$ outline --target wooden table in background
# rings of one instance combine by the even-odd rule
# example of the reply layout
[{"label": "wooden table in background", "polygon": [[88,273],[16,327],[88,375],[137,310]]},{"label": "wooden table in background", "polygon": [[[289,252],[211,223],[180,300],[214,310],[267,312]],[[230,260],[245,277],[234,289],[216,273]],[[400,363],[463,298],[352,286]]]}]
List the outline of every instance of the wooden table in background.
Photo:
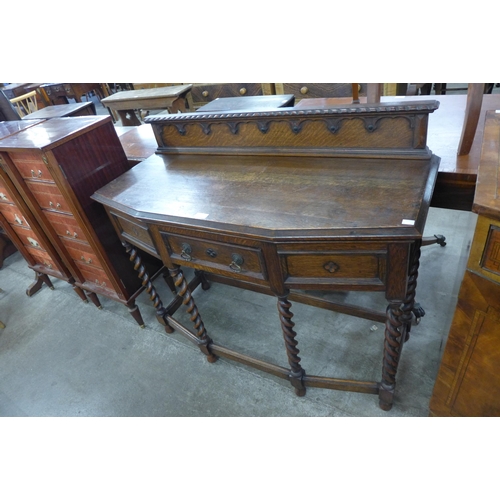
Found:
[{"label": "wooden table in background", "polygon": [[23,117],[24,120],[41,119],[47,119],[63,117],[71,117],[92,115],[96,115],[95,104],[91,101],[86,102],[82,102],[63,104],[48,106]]},{"label": "wooden table in background", "polygon": [[117,112],[121,120],[123,126],[138,126],[142,124],[134,110],[159,110],[166,109],[169,113],[174,114],[179,111],[183,112],[187,111],[186,102],[187,95],[192,88],[192,84],[184,85],[125,91],[116,93],[101,100],[101,103],[110,109],[111,112]]}]

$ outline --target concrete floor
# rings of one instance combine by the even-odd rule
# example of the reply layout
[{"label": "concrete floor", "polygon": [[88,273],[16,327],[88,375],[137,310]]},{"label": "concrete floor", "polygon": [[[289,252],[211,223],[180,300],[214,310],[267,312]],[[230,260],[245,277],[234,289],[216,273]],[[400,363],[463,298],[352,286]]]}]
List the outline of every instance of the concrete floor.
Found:
[{"label": "concrete floor", "polygon": [[[444,233],[448,244],[444,248],[434,245],[423,248],[416,297],[426,310],[426,314],[405,345],[400,365],[394,408],[387,413],[378,408],[378,396],[312,388],[308,388],[306,397],[298,398],[288,382],[222,358],[210,365],[196,347],[178,333],[167,335],[155,318],[155,310],[145,293],[138,300],[147,327],[141,330],[123,305],[102,297],[103,310],[82,302],[67,283],[53,279],[55,290],[44,287],[30,299],[25,292],[35,276],[18,253],[6,259],[0,273],[0,319],[6,326],[0,333],[0,416],[98,416],[233,417],[237,416],[368,417],[425,417],[457,298],[458,289],[465,267],[476,218],[472,213],[431,208],[425,234]],[[292,308],[304,368],[309,374],[379,381],[381,374],[383,325],[294,303]],[[196,290],[194,295],[208,332],[217,342],[282,365],[287,366],[275,300],[271,297],[216,284],[208,291]],[[385,310],[384,296],[378,293],[336,294],[349,302],[361,303]],[[155,283],[165,303],[170,293],[161,279]]]}]

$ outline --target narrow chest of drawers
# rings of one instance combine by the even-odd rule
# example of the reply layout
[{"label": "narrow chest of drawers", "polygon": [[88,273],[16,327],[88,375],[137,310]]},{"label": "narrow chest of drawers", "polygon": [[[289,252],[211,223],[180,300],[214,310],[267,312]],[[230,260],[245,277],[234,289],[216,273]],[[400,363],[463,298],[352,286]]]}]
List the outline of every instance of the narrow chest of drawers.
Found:
[{"label": "narrow chest of drawers", "polygon": [[[133,301],[142,288],[140,280],[130,269],[130,262],[102,207],[90,199],[92,193],[129,169],[129,163],[117,136],[110,117],[87,116],[85,117],[55,118],[39,124],[28,133],[21,133],[0,143],[0,153],[6,174],[19,193],[78,286],[90,294],[99,294],[126,304],[131,310],[138,311]],[[151,276],[160,270],[161,264],[151,258],[148,263]],[[144,324],[136,311],[134,317],[139,324]]]}]

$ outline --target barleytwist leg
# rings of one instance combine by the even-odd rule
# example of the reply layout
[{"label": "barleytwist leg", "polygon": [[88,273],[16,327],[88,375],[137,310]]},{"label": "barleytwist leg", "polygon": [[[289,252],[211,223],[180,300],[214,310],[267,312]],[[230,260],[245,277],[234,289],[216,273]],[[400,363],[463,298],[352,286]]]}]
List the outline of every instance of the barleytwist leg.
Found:
[{"label": "barleytwist leg", "polygon": [[407,329],[404,341],[406,342],[409,338],[410,329],[411,329],[412,314],[418,319],[426,314],[421,306],[415,302],[416,289],[419,265],[419,261],[421,253],[421,241],[416,241],[413,246],[410,258],[410,265],[406,297],[403,302],[402,309],[403,311],[402,322],[407,324]]},{"label": "barleytwist leg", "polygon": [[206,355],[209,362],[214,362],[217,360],[217,356],[210,352],[209,346],[212,342],[212,340],[208,335],[191,293],[187,282],[180,267],[169,269],[170,273],[178,290],[178,293],[187,309],[187,313],[191,315],[190,319],[193,323],[196,331],[196,335],[199,341],[198,345],[201,351]]},{"label": "barleytwist leg", "polygon": [[303,381],[305,373],[300,363],[299,350],[297,347],[296,332],[292,329],[295,325],[292,320],[293,314],[290,310],[292,304],[284,297],[278,297],[278,308],[281,326],[284,338],[288,360],[291,368],[289,376],[291,384],[295,389],[296,396],[305,396],[306,390]]},{"label": "barleytwist leg", "polygon": [[[133,262],[134,268],[138,273],[139,277],[149,296],[156,310],[156,314],[157,320],[164,326],[166,333],[173,333],[174,331],[172,327],[168,323],[165,318],[165,310],[162,302],[144,266],[136,248],[129,243],[124,241],[122,244],[129,255],[130,255],[129,260]],[[137,307],[130,309],[131,314],[136,314]]]},{"label": "barleytwist leg", "polygon": [[396,376],[403,343],[406,335],[407,323],[403,321],[404,315],[400,302],[391,302],[387,308],[384,347],[382,378],[379,389],[379,405],[382,410],[390,410],[392,406],[396,382]]}]

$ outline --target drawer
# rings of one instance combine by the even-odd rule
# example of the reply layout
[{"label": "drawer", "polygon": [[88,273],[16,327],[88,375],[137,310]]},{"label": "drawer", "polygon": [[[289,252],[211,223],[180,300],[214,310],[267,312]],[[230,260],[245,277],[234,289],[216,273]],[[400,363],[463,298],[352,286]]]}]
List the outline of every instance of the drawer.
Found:
[{"label": "drawer", "polygon": [[222,83],[220,84],[194,84],[190,94],[195,103],[207,103],[217,98],[232,97],[263,95],[261,83]]},{"label": "drawer", "polygon": [[386,269],[387,253],[382,250],[368,252],[357,249],[350,251],[337,250],[314,252],[298,252],[280,254],[282,268],[286,284],[322,284],[358,286],[384,286],[386,279]]},{"label": "drawer", "polygon": [[246,276],[262,280],[266,279],[264,262],[261,249],[257,249],[200,239],[168,234],[160,231],[161,236],[166,244],[172,260],[180,264],[230,276],[232,275],[240,277]]},{"label": "drawer", "polygon": [[15,152],[9,153],[9,155],[24,179],[35,179],[53,182],[52,177],[47,168],[47,167],[40,154],[41,153],[27,151]]},{"label": "drawer", "polygon": [[42,265],[50,270],[59,271],[56,264],[44,250],[31,247],[28,247],[27,249],[29,253],[33,258],[37,264]]},{"label": "drawer", "polygon": [[13,225],[18,225],[29,228],[30,226],[27,221],[21,213],[16,205],[4,203],[0,203],[0,211],[9,223]]},{"label": "drawer", "polygon": [[486,270],[500,276],[500,225],[490,225],[486,241],[484,252],[481,261],[481,267]]},{"label": "drawer", "polygon": [[18,225],[12,225],[13,229],[19,237],[25,247],[39,249],[45,251],[39,241],[39,239],[35,233],[28,227],[22,227]]},{"label": "drawer", "polygon": [[146,226],[142,225],[135,220],[130,220],[121,214],[119,215],[111,211],[110,214],[121,236],[122,237],[130,242],[135,246],[160,259],[160,257],[156,249]]},{"label": "drawer", "polygon": [[84,278],[86,283],[95,287],[99,287],[108,290],[114,291],[112,286],[111,281],[105,272],[101,269],[92,265],[87,264],[82,261],[75,260],[75,263],[81,272]]},{"label": "drawer", "polygon": [[26,180],[26,184],[36,199],[41,208],[49,210],[53,210],[72,213],[71,209],[56,185],[48,183],[35,181],[30,181]]},{"label": "drawer", "polygon": [[7,203],[15,203],[5,185],[2,181],[1,177],[0,179],[0,203],[4,202]]},{"label": "drawer", "polygon": [[98,259],[90,245],[87,243],[77,240],[62,237],[61,240],[71,257],[77,262],[83,262],[97,267],[101,267]]},{"label": "drawer", "polygon": [[43,213],[51,225],[58,236],[76,239],[82,241],[87,241],[80,227],[72,215],[46,210]]},{"label": "drawer", "polygon": [[[284,83],[282,84],[276,84],[277,89],[277,93],[280,93],[281,87],[284,94],[294,94],[295,97],[300,98],[316,98],[339,97],[352,97],[352,83]],[[359,95],[366,95],[366,89],[367,83],[363,84],[360,84]]]}]

